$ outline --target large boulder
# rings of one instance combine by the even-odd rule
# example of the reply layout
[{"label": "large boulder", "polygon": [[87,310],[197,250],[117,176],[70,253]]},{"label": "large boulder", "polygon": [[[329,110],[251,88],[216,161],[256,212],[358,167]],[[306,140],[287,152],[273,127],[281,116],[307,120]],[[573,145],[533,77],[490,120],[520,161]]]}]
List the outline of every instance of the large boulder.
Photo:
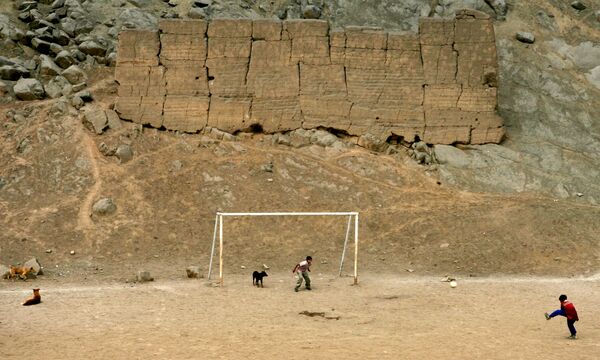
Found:
[{"label": "large boulder", "polygon": [[14,85],[13,90],[17,98],[21,100],[33,100],[40,99],[44,98],[45,94],[44,88],[40,82],[36,79],[24,79],[22,78]]}]

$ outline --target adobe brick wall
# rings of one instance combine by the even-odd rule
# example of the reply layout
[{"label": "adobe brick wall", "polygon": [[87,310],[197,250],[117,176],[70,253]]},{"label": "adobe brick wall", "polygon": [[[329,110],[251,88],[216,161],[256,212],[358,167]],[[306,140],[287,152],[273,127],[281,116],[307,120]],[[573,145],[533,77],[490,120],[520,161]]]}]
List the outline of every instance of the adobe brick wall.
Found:
[{"label": "adobe brick wall", "polygon": [[416,137],[433,144],[469,143],[476,144],[500,142],[504,133],[502,120],[497,114],[497,64],[494,29],[491,19],[486,14],[464,9],[453,19],[421,18],[419,34],[393,33],[370,27],[347,27],[343,29],[331,29],[325,20],[291,20],[287,21],[235,19],[197,20],[160,20],[158,31],[128,30],[120,32],[117,64],[115,76],[119,85],[116,109],[122,119],[152,126],[195,133],[208,125],[231,133],[259,123],[266,133],[322,127],[339,129],[358,136],[369,133],[384,140],[393,134],[413,142]]}]

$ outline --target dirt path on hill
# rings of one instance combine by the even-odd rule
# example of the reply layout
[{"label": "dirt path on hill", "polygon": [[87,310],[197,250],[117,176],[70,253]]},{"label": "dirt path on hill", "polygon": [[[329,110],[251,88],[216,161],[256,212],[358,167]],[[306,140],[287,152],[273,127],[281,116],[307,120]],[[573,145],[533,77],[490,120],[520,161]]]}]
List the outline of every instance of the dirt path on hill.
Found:
[{"label": "dirt path on hill", "polygon": [[[43,304],[25,308],[19,303],[28,296],[30,283],[5,282],[0,289],[0,359],[40,358],[47,359],[95,358],[184,359],[283,359],[347,359],[596,359],[600,351],[600,314],[597,310],[597,300],[600,295],[600,280],[546,279],[459,279],[458,287],[454,289],[437,278],[413,278],[371,274],[362,278],[359,286],[350,286],[352,279],[313,275],[314,291],[293,292],[291,274],[270,274],[263,289],[253,288],[248,277],[233,276],[226,279],[224,288],[215,288],[203,281],[161,281],[138,285],[117,283],[97,284],[38,282],[42,290]],[[577,306],[581,320],[577,325],[580,340],[567,340],[568,331],[564,319],[545,320],[542,313],[555,309],[560,293],[567,293]]]}]

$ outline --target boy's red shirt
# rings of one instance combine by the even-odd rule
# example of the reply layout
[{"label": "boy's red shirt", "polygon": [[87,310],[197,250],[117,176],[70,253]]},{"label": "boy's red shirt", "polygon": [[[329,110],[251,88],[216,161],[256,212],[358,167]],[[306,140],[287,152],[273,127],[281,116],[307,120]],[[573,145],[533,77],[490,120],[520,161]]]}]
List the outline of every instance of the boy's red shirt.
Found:
[{"label": "boy's red shirt", "polygon": [[561,307],[565,313],[567,318],[567,319],[572,320],[578,321],[578,315],[573,303],[567,300],[566,300],[562,302],[561,303]]}]

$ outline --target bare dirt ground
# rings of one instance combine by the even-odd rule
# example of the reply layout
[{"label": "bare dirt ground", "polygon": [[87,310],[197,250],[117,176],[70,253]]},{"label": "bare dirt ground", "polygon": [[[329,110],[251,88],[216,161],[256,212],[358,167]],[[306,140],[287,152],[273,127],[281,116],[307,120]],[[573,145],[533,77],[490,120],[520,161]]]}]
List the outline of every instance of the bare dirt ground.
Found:
[{"label": "bare dirt ground", "polygon": [[[293,280],[290,273],[275,273],[266,278],[263,290],[253,287],[249,276],[226,276],[224,288],[215,287],[205,280],[166,280],[143,284],[60,282],[40,280],[34,285],[42,287],[43,303],[29,308],[20,304],[29,295],[32,282],[3,282],[0,291],[0,359],[38,358],[51,359],[101,358],[178,359],[202,358],[207,359],[299,359],[303,358],[334,359],[354,358],[367,359],[597,359],[600,352],[600,314],[594,310],[600,293],[600,280],[556,278],[494,278],[460,279],[455,290],[438,278],[373,274],[362,275],[359,286],[351,286],[352,278],[339,278],[313,271],[313,291],[292,292]],[[581,320],[578,324],[579,340],[567,340],[568,331],[564,319],[544,320],[543,312],[556,309],[560,293],[567,293],[577,306]],[[306,312],[321,313],[310,316],[299,313]]]}]

